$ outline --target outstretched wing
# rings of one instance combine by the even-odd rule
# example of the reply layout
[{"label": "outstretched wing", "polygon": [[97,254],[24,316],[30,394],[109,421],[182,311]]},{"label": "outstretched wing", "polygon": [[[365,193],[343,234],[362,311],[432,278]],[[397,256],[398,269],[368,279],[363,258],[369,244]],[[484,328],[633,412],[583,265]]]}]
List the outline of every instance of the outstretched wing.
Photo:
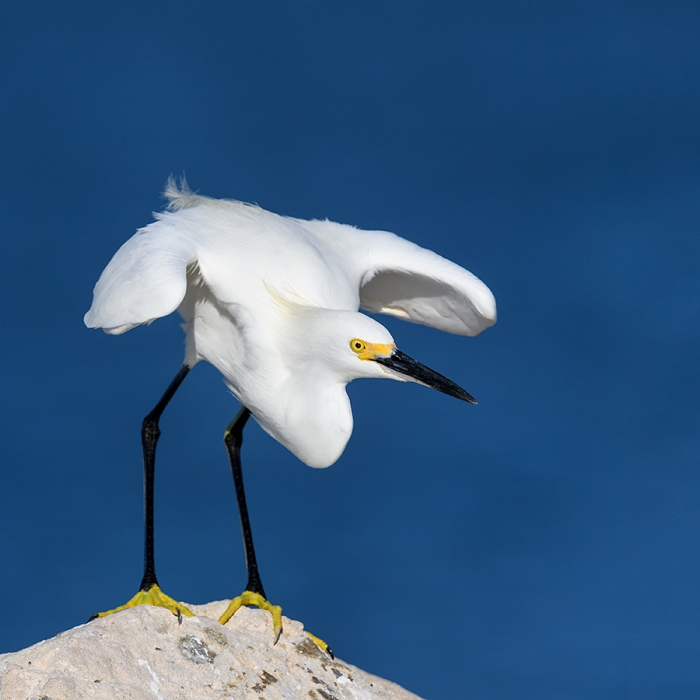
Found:
[{"label": "outstretched wing", "polygon": [[88,328],[101,328],[109,334],[121,334],[140,324],[149,323],[157,318],[165,316],[176,310],[185,296],[187,285],[187,266],[196,261],[197,255],[193,245],[168,219],[168,215],[161,215],[159,220],[140,230],[118,250],[101,275],[94,289],[92,306],[83,319]]},{"label": "outstretched wing", "polygon": [[361,278],[360,301],[361,308],[371,312],[387,314],[455,334],[474,336],[496,322],[496,302],[489,288],[473,274],[456,264],[430,251],[388,232],[367,232],[355,230],[361,250],[359,257],[365,260],[365,269]]}]

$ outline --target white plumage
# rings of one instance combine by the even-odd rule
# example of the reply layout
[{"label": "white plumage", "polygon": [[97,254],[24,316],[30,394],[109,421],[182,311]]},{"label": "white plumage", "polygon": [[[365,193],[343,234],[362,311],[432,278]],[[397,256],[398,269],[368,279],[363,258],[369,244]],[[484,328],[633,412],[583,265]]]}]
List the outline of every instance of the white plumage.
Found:
[{"label": "white plumage", "polygon": [[[388,314],[455,334],[475,335],[496,322],[495,300],[487,286],[465,269],[431,252],[388,232],[366,231],[328,221],[308,221],[280,216],[251,205],[199,196],[170,180],[166,189],[169,210],[156,215],[156,221],[135,233],[115,254],[95,286],[93,303],[85,318],[86,325],[117,335],[178,310],[184,319],[187,336],[185,363],[190,366],[203,359],[217,368],[236,397],[246,406],[266,431],[311,467],[326,467],[339,458],[352,431],[352,415],[345,385],[357,377],[380,377],[422,382],[457,396],[424,376],[389,364],[387,354],[396,347],[387,329],[358,310]],[[360,352],[350,346],[356,338],[369,348]]]}]

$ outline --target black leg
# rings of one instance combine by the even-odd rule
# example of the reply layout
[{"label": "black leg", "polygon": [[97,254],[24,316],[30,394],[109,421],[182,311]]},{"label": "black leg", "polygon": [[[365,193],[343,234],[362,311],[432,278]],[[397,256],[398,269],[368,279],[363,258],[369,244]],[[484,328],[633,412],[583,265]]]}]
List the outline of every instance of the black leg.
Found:
[{"label": "black leg", "polygon": [[[231,600],[225,612],[221,615],[219,622],[224,625],[241,606],[256,606],[268,610],[272,615],[275,635],[273,644],[276,644],[282,632],[281,607],[269,603],[262,584],[257,564],[244,489],[240,454],[243,438],[243,429],[251,414],[249,409],[243,407],[225,431],[224,440],[228,453],[235,486],[245,553],[248,580],[245,591],[239,596]],[[307,631],[307,633],[319,647],[333,659],[333,652],[325,642]]]},{"label": "black leg", "polygon": [[228,452],[236,493],[243,539],[248,579],[246,590],[266,598],[260,577],[256,559],[244,488],[240,455],[243,438],[242,433],[245,425],[250,416],[250,411],[244,406],[228,427],[224,435],[224,442]]},{"label": "black leg", "polygon": [[173,380],[154,409],[144,418],[142,426],[142,443],[144,467],[144,507],[145,529],[144,574],[140,587],[141,591],[146,591],[158,584],[155,571],[154,554],[154,478],[156,445],[161,433],[158,424],[162,413],[190,370],[189,365],[183,364]]}]

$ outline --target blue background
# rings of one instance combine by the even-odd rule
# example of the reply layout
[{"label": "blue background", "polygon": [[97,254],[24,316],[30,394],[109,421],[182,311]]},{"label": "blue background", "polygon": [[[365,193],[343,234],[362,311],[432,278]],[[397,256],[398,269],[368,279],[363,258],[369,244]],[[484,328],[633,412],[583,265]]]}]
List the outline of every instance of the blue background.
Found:
[{"label": "blue background", "polygon": [[[183,361],[183,337],[175,315],[115,339],[82,326],[94,283],[115,249],[163,205],[159,195],[169,173],[182,174],[200,193],[252,201],[278,213],[391,230],[464,265],[491,286],[499,303],[499,323],[473,340],[383,318],[403,350],[460,383],[480,400],[476,408],[421,387],[390,382],[356,382],[349,387],[357,424],[345,455],[327,471],[311,471],[253,425],[247,430],[244,464],[258,554],[268,595],[331,644],[340,657],[431,698],[700,698],[700,512],[699,441],[700,5],[696,2],[516,2],[182,2],[6,2],[0,10],[0,128],[3,332],[0,521],[0,651],[16,650],[82,622],[91,614],[123,602],[137,590],[142,568],[140,424]],[[198,365],[164,415],[157,476],[157,562],[162,587],[183,601],[202,602],[238,594],[246,581],[233,489],[221,437],[238,407],[211,366]]]}]

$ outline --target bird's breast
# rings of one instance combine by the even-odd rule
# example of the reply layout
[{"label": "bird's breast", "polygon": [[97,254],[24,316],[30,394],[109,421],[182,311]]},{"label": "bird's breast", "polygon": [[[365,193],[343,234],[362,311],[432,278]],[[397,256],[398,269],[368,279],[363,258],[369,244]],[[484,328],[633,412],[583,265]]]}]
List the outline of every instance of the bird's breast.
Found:
[{"label": "bird's breast", "polygon": [[353,429],[353,418],[349,399],[343,384],[324,387],[286,387],[272,403],[259,404],[254,407],[248,406],[262,428],[308,466],[316,468],[325,468],[336,462],[343,453]]}]

